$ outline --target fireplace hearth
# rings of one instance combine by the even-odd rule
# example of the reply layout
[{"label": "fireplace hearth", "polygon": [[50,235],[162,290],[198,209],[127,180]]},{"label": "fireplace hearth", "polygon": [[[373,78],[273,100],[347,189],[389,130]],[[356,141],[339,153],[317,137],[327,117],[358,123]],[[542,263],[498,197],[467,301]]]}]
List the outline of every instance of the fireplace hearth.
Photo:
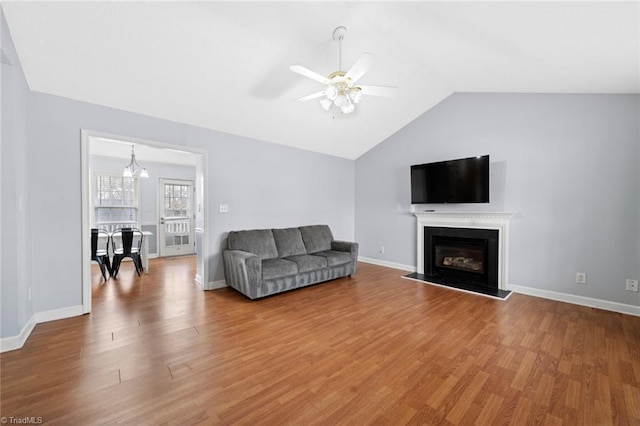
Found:
[{"label": "fireplace hearth", "polygon": [[[415,213],[418,218],[418,271],[405,277],[503,299],[511,295],[504,287],[506,267],[504,263],[504,249],[501,244],[506,245],[506,231],[509,214],[465,214]],[[477,227],[480,218],[490,223],[487,228]],[[468,223],[473,226],[460,226]],[[499,220],[504,223],[493,224]]]}]

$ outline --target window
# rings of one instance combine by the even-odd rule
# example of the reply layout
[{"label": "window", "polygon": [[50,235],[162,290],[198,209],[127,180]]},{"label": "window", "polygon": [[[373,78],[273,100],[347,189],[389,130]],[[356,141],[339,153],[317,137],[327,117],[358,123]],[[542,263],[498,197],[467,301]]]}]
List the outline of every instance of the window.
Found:
[{"label": "window", "polygon": [[165,191],[165,215],[171,217],[189,217],[189,206],[191,202],[190,190],[192,187],[191,185],[171,184],[167,183],[164,187]]},{"label": "window", "polygon": [[109,231],[123,227],[139,227],[138,214],[138,201],[137,178],[106,174],[94,174],[95,190],[93,199],[94,223],[95,227]]}]

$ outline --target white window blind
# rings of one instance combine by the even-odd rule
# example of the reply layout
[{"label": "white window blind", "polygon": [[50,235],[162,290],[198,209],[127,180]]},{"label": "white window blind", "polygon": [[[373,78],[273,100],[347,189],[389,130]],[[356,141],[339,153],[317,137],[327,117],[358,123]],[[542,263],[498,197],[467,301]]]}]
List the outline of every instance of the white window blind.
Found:
[{"label": "white window blind", "polygon": [[133,177],[126,177],[108,174],[100,174],[96,173],[95,178],[94,215],[95,227],[109,231],[123,227],[139,227],[138,210],[138,201],[137,178]]}]

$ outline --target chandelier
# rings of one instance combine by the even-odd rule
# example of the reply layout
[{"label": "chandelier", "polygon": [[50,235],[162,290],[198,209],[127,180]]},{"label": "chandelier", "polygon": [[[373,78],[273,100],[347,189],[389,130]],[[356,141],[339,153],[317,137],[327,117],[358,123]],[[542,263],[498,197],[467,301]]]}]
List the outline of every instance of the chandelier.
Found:
[{"label": "chandelier", "polygon": [[138,162],[136,161],[134,149],[134,145],[132,145],[131,155],[131,159],[128,165],[124,169],[123,173],[123,177],[135,177],[148,178],[149,176],[146,168],[140,166]]}]

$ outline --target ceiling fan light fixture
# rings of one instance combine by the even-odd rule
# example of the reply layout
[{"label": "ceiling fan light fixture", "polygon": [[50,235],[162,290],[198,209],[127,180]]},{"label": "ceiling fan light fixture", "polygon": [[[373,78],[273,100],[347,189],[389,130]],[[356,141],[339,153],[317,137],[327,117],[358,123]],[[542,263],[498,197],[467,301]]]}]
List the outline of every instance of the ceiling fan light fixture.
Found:
[{"label": "ceiling fan light fixture", "polygon": [[345,105],[344,104],[341,108],[342,113],[346,114],[350,114],[351,113],[355,110],[355,105],[352,103],[350,102]]},{"label": "ceiling fan light fixture", "polygon": [[340,94],[334,99],[334,103],[336,106],[341,108],[349,103],[350,103],[350,101],[346,94]]},{"label": "ceiling fan light fixture", "polygon": [[332,85],[329,85],[325,91],[325,94],[329,100],[334,100],[338,94],[338,90]]},{"label": "ceiling fan light fixture", "polygon": [[356,88],[352,88],[349,94],[352,102],[356,104],[360,102],[362,95],[361,89],[358,87],[354,87]]},{"label": "ceiling fan light fixture", "polygon": [[338,70],[325,77],[300,65],[290,65],[290,70],[315,81],[326,85],[325,90],[297,99],[297,101],[304,101],[321,98],[320,103],[323,109],[329,111],[333,105],[341,110],[342,114],[351,114],[355,109],[355,105],[361,101],[362,95],[383,96],[393,96],[396,88],[388,86],[379,86],[355,85],[371,66],[373,54],[367,51],[346,71],[342,71],[342,42],[346,33],[346,29],[343,25],[335,29],[333,33],[333,40],[338,42],[339,48],[339,57]]}]

